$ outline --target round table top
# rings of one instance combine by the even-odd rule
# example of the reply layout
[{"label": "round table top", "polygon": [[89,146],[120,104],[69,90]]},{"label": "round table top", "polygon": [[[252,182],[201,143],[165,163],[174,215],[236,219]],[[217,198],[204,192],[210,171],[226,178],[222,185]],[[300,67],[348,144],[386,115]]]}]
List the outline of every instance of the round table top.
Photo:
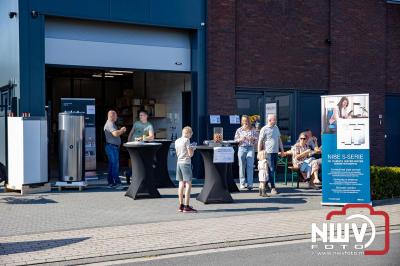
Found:
[{"label": "round table top", "polygon": [[154,142],[152,143],[165,142],[172,142],[172,140],[170,139],[155,139],[151,141],[144,141],[147,143],[151,143]]},{"label": "round table top", "polygon": [[237,145],[240,143],[238,141],[232,140],[226,140],[222,142],[224,143],[223,144]]},{"label": "round table top", "polygon": [[153,142],[142,142],[134,141],[132,142],[128,142],[123,144],[124,147],[131,148],[148,147],[158,146],[162,145],[161,143]]}]

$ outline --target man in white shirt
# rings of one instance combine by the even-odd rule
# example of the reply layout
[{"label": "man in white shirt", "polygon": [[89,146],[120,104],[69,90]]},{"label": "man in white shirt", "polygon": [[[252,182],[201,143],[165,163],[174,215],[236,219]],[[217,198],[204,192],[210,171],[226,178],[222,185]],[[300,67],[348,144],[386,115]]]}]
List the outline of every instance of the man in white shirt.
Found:
[{"label": "man in white shirt", "polygon": [[283,148],[283,144],[282,144],[280,131],[276,124],[276,115],[270,113],[267,118],[268,123],[261,129],[259,137],[258,146],[258,152],[265,152],[268,166],[269,176],[269,181],[271,185],[271,194],[274,195],[278,194],[277,190],[276,190],[274,181],[274,177],[276,173],[276,166],[279,152],[279,148],[281,151],[280,156],[286,156]]}]

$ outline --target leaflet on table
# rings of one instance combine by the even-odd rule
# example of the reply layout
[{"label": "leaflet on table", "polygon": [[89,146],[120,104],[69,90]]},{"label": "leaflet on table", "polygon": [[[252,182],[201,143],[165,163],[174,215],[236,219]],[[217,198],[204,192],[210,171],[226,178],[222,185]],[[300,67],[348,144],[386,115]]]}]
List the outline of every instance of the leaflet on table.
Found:
[{"label": "leaflet on table", "polygon": [[214,147],[214,151],[213,162],[216,163],[233,163],[234,161],[234,149],[231,147]]},{"label": "leaflet on table", "polygon": [[331,205],[341,205],[349,203],[370,203],[370,161],[369,120],[369,94],[357,94],[355,95],[337,95],[321,96],[322,140],[323,151],[322,156],[322,180],[323,184],[322,199],[322,204]]}]

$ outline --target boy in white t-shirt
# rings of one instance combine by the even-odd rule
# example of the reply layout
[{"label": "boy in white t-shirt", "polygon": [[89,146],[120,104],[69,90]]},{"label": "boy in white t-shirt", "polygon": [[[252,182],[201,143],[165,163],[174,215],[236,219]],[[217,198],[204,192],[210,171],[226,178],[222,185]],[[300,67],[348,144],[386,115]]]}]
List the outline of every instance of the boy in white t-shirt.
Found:
[{"label": "boy in white t-shirt", "polygon": [[175,141],[175,148],[178,159],[177,161],[176,176],[176,180],[179,181],[178,195],[179,201],[179,206],[178,211],[187,213],[189,212],[193,213],[198,211],[194,209],[189,205],[191,188],[192,186],[192,171],[191,158],[194,153],[194,147],[190,143],[190,139],[193,134],[191,127],[184,127],[182,131],[182,137],[181,137]]}]

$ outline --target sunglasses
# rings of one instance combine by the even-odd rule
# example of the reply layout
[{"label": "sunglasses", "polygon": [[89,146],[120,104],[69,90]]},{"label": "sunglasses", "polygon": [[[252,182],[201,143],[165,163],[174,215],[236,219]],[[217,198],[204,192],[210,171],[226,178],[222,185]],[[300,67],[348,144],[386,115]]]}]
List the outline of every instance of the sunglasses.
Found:
[{"label": "sunglasses", "polygon": [[306,138],[300,138],[300,140],[306,140]]}]

